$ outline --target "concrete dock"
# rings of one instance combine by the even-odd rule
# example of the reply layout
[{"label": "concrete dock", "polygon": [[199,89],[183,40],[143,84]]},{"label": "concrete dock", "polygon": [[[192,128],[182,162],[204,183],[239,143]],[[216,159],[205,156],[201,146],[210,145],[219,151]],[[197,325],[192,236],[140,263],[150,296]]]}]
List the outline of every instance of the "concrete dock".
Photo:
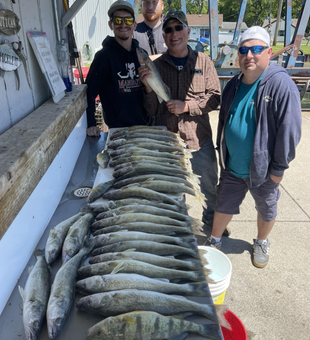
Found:
[{"label": "concrete dock", "polygon": [[[286,172],[280,186],[281,195],[278,206],[278,214],[275,225],[269,236],[271,244],[269,264],[263,269],[258,269],[252,265],[251,259],[253,240],[257,234],[256,221],[257,214],[254,205],[254,201],[249,193],[242,204],[240,210],[240,214],[235,216],[229,225],[232,231],[231,236],[223,239],[222,250],[228,257],[232,264],[232,275],[229,287],[226,292],[225,303],[229,309],[239,317],[247,330],[248,340],[310,340],[310,270],[307,255],[309,251],[310,233],[310,153],[309,149],[310,139],[310,113],[305,111],[302,114],[302,136],[301,141],[297,148],[297,155]],[[201,218],[201,206],[192,198],[187,196],[187,202],[191,207],[188,213],[194,217]],[[217,128],[218,111],[213,111],[210,116],[215,141]],[[197,244],[203,244],[204,238],[199,236]]]}]

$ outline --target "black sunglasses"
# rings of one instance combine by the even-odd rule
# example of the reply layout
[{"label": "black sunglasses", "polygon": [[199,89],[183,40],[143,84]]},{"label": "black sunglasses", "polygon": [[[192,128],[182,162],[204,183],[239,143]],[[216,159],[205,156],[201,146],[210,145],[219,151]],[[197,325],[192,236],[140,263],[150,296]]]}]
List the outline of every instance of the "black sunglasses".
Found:
[{"label": "black sunglasses", "polygon": [[172,33],[173,30],[178,31],[182,31],[184,27],[184,25],[180,24],[179,25],[173,26],[171,26],[163,28],[163,30],[165,34],[169,34]]},{"label": "black sunglasses", "polygon": [[124,21],[127,26],[131,26],[134,22],[134,18],[132,17],[116,17],[118,16],[114,17],[113,16],[112,20],[115,26],[116,25],[121,25],[123,21]]},{"label": "black sunglasses", "polygon": [[247,47],[243,46],[239,48],[239,53],[243,55],[247,55],[249,50],[250,50],[252,54],[256,55],[257,54],[261,54],[264,50],[270,48],[267,46],[259,46],[259,45],[257,46]]}]

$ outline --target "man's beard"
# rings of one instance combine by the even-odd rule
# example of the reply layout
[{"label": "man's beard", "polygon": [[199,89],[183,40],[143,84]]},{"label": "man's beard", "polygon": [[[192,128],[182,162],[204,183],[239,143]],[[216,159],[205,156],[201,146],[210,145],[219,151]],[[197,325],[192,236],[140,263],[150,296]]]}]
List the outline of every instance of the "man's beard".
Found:
[{"label": "man's beard", "polygon": [[129,37],[119,37],[119,39],[125,41],[129,39]]}]

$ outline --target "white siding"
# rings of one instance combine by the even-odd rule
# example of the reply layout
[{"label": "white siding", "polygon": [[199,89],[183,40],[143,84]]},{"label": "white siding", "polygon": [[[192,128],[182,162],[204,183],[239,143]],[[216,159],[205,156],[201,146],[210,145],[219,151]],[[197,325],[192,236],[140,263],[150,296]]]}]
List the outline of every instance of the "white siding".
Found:
[{"label": "white siding", "polygon": [[109,28],[108,23],[108,17],[107,13],[110,6],[116,0],[88,0],[73,20],[73,24],[75,35],[77,47],[81,52],[85,43],[89,43],[94,55],[96,51],[102,47],[102,42],[107,35],[113,36],[113,31]]}]

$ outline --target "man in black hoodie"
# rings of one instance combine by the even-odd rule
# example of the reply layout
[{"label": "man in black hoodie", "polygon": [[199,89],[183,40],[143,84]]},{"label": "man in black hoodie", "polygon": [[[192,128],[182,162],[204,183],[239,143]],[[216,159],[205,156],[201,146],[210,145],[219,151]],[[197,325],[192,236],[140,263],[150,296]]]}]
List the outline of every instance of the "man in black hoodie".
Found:
[{"label": "man in black hoodie", "polygon": [[114,33],[114,37],[107,36],[103,42],[103,48],[97,52],[89,70],[86,81],[87,87],[87,100],[88,104],[87,113],[87,119],[88,125],[87,134],[90,136],[99,136],[101,130],[97,127],[94,114],[95,110],[95,98],[99,95],[103,110],[104,120],[109,128],[122,127],[137,125],[147,125],[149,121],[147,114],[143,106],[143,92],[144,86],[140,81],[138,73],[139,64],[136,52],[136,49],[139,45],[138,41],[132,39],[133,32],[137,25],[135,20],[133,8],[129,2],[122,0],[118,0],[113,3],[108,11],[109,21],[109,26]]}]

